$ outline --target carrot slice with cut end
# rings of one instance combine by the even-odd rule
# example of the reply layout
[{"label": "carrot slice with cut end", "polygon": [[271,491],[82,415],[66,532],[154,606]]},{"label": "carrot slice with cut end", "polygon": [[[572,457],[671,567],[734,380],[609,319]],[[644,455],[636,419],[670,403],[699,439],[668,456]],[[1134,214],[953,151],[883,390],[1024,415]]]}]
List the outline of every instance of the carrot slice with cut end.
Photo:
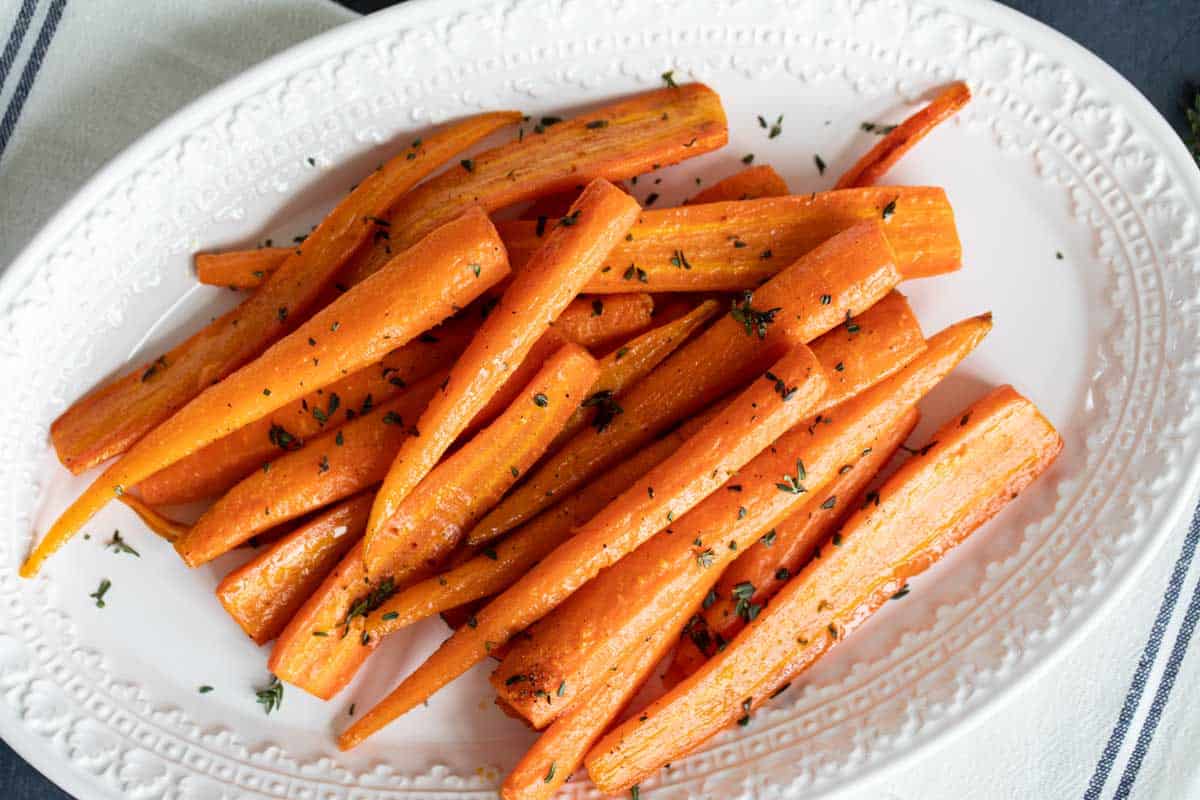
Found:
[{"label": "carrot slice with cut end", "polygon": [[912,115],[885,135],[874,147],[841,176],[835,188],[840,189],[871,186],[881,180],[902,156],[938,125],[956,113],[969,102],[971,95],[970,90],[966,83],[959,81],[951,84],[939,93],[929,105]]},{"label": "carrot slice with cut end", "polygon": [[724,145],[728,139],[726,120],[718,94],[700,83],[647,92],[552,125],[540,124],[518,140],[480,153],[471,159],[471,169],[450,169],[417,187],[394,206],[388,216],[392,241],[377,243],[354,258],[343,275],[349,286],[373,272],[386,261],[385,244],[402,248],[473,203],[491,211],[529,199],[587,184],[598,178],[616,181],[709,152]]},{"label": "carrot slice with cut end", "polygon": [[576,344],[566,344],[548,360],[500,416],[455,453],[440,463],[404,498],[371,543],[375,574],[400,578],[424,568],[434,567],[460,542],[470,524],[500,498],[546,450],[576,408],[600,372],[596,361]]},{"label": "carrot slice with cut end", "polygon": [[738,301],[736,309],[679,349],[644,379],[632,386],[620,403],[623,410],[604,431],[582,430],[548,459],[479,523],[479,536],[490,538],[509,530],[547,507],[555,497],[572,491],[591,476],[623,458],[676,421],[704,407],[761,372],[776,357],[758,336],[757,315],[776,309],[766,329],[793,341],[809,341],[865,310],[888,293],[898,280],[891,250],[878,222],[867,222],[836,235],[756,290],[749,301]]},{"label": "carrot slice with cut end", "polygon": [[396,200],[447,158],[504,126],[520,120],[516,112],[501,112],[469,118],[426,137],[423,144],[393,157],[342,200],[272,276],[264,288],[169,352],[108,384],[73,404],[51,425],[51,438],[62,464],[77,474],[121,453],[197,395],[256,356],[307,316],[349,257],[380,228],[373,220],[381,216]]},{"label": "carrot slice with cut end", "polygon": [[695,748],[736,719],[744,717],[859,626],[900,589],[908,578],[922,572],[996,513],[1051,464],[1062,448],[1062,439],[1034,405],[1008,387],[1002,387],[945,424],[924,454],[911,459],[879,489],[880,501],[856,512],[841,530],[839,546],[826,547],[727,648],[645,710],[636,721],[626,722],[607,734],[586,757],[588,772],[602,793],[614,793],[635,784],[664,763]]},{"label": "carrot slice with cut end", "polygon": [[828,386],[821,368],[807,346],[795,345],[772,369],[789,389],[777,393],[775,385],[759,381],[748,387],[668,458],[638,480],[520,580],[476,615],[477,625],[459,629],[434,655],[380,704],[339,737],[339,747],[350,748],[416,704],[561,602],[605,567],[610,566],[713,491],[729,473],[741,467],[816,404]]},{"label": "carrot slice with cut end", "polygon": [[699,192],[687,200],[685,204],[694,205],[727,201],[737,201],[789,195],[789,191],[785,180],[770,165],[761,165],[748,168],[723,179]]},{"label": "carrot slice with cut end", "polygon": [[[961,248],[951,206],[941,188],[888,186],[859,188],[802,195],[645,210],[629,234],[633,239],[619,243],[583,291],[594,293],[638,291],[665,292],[732,291],[755,288],[830,237],[866,220],[880,220],[896,253],[896,267],[905,279],[931,276],[957,270],[961,265]],[[497,223],[516,271],[538,244],[535,224],[519,220]]]},{"label": "carrot slice with cut end", "polygon": [[255,288],[265,281],[267,275],[277,270],[296,251],[290,247],[263,247],[254,249],[195,254],[194,263],[198,282],[210,285],[244,289]]},{"label": "carrot slice with cut end", "polygon": [[888,462],[916,425],[919,415],[913,407],[889,432],[881,435],[856,463],[845,465],[846,472],[837,476],[824,490],[816,493],[787,519],[770,530],[741,554],[723,573],[705,600],[703,613],[689,621],[686,634],[676,647],[666,678],[670,686],[694,672],[709,657],[731,640],[810,559],[820,545],[825,542],[853,510],[867,486]]},{"label": "carrot slice with cut end", "polygon": [[422,414],[418,426],[422,434],[403,443],[375,500],[363,545],[369,575],[376,577],[386,574],[386,551],[378,548],[380,532],[397,511],[404,498],[430,470],[522,360],[549,325],[574,298],[587,277],[626,232],[640,210],[635,200],[600,178],[587,187],[571,211],[548,232],[543,246],[517,275],[450,372],[449,379]]},{"label": "carrot slice with cut end", "polygon": [[369,282],[348,291],[254,361],[208,389],[132,447],[119,461],[108,468],[59,518],[20,569],[27,578],[108,501],[158,471],[218,439],[351,372],[381,359],[390,349],[411,339],[467,304],[508,273],[508,262],[495,230],[485,214],[476,209],[437,230],[399,256]]},{"label": "carrot slice with cut end", "polygon": [[255,558],[228,574],[216,588],[216,594],[223,607],[255,643],[260,645],[274,639],[345,554],[362,536],[372,499],[370,493],[361,493],[334,506],[279,540]]}]

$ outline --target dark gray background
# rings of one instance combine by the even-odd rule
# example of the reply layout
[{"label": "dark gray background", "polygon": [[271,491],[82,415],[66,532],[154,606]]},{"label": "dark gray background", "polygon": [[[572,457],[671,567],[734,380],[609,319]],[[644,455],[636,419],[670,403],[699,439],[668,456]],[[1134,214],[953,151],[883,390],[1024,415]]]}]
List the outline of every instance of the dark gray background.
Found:
[{"label": "dark gray background", "polygon": [[[1142,0],[1136,3],[1116,0],[1010,0],[1006,4],[1064,33],[1092,51],[1131,81],[1181,133],[1187,131],[1183,108],[1186,99],[1200,82],[1200,0]],[[0,741],[0,797],[4,800],[70,800],[71,796],[55,787]],[[396,4],[403,0],[338,0],[343,5],[363,14]],[[1082,771],[1091,765],[1081,765]]]}]

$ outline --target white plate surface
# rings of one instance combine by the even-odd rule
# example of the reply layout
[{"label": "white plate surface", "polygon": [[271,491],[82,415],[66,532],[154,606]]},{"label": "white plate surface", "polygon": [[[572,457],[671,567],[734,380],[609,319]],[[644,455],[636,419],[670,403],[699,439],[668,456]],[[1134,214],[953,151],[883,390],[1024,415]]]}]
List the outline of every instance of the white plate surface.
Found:
[{"label": "white plate surface", "polygon": [[[188,257],[196,250],[300,234],[363,171],[374,166],[388,140],[476,110],[513,107],[535,114],[573,109],[658,84],[663,70],[709,82],[722,93],[732,126],[730,147],[668,171],[659,191],[664,205],[738,168],[745,152],[779,168],[796,192],[824,189],[876,139],[858,128],[862,121],[898,122],[937,86],[965,77],[977,95],[968,109],[903,160],[891,181],[944,185],[956,209],[966,258],[960,274],[906,286],[927,331],[988,308],[997,314],[994,334],[925,405],[931,425],[998,383],[1011,382],[1040,405],[1067,440],[1061,461],[1032,490],[913,587],[745,729],[725,735],[643,787],[654,796],[820,795],[875,772],[960,726],[1018,681],[1053,664],[1053,657],[1127,585],[1171,530],[1197,483],[1200,368],[1200,176],[1169,127],[1137,92],[1089,53],[1049,30],[997,5],[880,0],[586,0],[414,2],[334,31],[260,66],[176,115],[106,168],[50,224],[6,274],[0,293],[0,734],[47,775],[82,798],[303,798],[488,797],[532,736],[493,709],[481,667],[356,752],[339,755],[330,741],[352,702],[364,709],[436,644],[445,629],[433,621],[390,643],[353,685],[328,705],[288,689],[281,712],[265,717],[253,689],[265,681],[265,658],[218,608],[211,589],[236,556],[191,573],[121,506],[109,508],[33,582],[15,577],[30,541],[84,484],[59,469],[48,447],[47,424],[73,399],[129,362],[180,338],[232,300],[229,291],[196,287]],[[116,527],[142,552],[140,560],[102,549]],[[769,141],[757,116],[784,116],[783,135]],[[114,583],[102,611],[88,597],[102,577]],[[814,153],[830,166],[817,175]]]}]

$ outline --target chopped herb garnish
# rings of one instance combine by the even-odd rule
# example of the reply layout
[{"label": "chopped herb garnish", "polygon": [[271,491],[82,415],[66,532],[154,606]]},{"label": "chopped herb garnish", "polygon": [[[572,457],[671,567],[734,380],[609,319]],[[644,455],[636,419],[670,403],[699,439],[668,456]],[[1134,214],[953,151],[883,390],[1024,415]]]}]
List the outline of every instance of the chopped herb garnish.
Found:
[{"label": "chopped herb garnish", "polygon": [[117,553],[123,553],[132,555],[140,558],[140,553],[126,542],[121,535],[119,530],[114,530],[112,538],[106,543],[106,547]]},{"label": "chopped herb garnish", "polygon": [[826,168],[826,164],[822,158],[819,154],[814,154],[814,163],[818,169],[819,175],[824,175]]},{"label": "chopped herb garnish", "polygon": [[338,446],[344,446],[344,434],[340,429],[335,436],[335,444]]},{"label": "chopped herb garnish", "polygon": [[644,204],[646,206],[650,206],[654,204],[659,197],[659,194],[656,192],[651,192],[646,198]]},{"label": "chopped herb garnish", "polygon": [[535,230],[536,235],[539,239],[543,236],[548,218],[544,215],[538,215]]},{"label": "chopped herb garnish", "polygon": [[329,471],[330,467],[328,457],[327,455],[323,454],[320,459],[318,465],[318,469],[319,475]]},{"label": "chopped herb garnish", "polygon": [[630,796],[631,800],[640,800],[640,789],[639,785],[635,784],[630,789]]},{"label": "chopped herb garnish", "polygon": [[797,467],[796,476],[785,475],[783,481],[776,484],[777,488],[782,491],[793,494],[800,494],[807,491],[802,484],[806,477],[806,472],[802,461],[798,459],[796,463]]},{"label": "chopped herb garnish", "polygon": [[387,612],[382,615],[381,619],[385,621],[389,621],[398,618],[399,615],[398,612],[392,611],[391,612]]},{"label": "chopped herb garnish", "polygon": [[281,426],[277,424],[272,424],[269,430],[268,436],[270,443],[286,451],[298,450],[304,443]]},{"label": "chopped herb garnish", "polygon": [[460,165],[469,173],[474,172],[474,164],[472,160],[468,159],[460,159]]},{"label": "chopped herb garnish", "polygon": [[742,581],[735,585],[731,592],[731,598],[736,601],[735,613],[747,622],[753,621],[761,611],[762,606],[750,602],[755,592],[755,588],[752,582]]},{"label": "chopped herb garnish", "polygon": [[848,333],[853,334],[859,333],[861,329],[858,324],[854,322],[849,309],[846,314],[844,325]]},{"label": "chopped herb garnish", "polygon": [[519,683],[529,681],[529,677],[524,674],[513,674],[505,680],[505,685],[510,686]]},{"label": "chopped herb garnish", "polygon": [[737,720],[737,724],[742,727],[744,727],[748,725],[750,721],[750,714],[752,703],[752,699],[748,698],[742,702],[743,715]]},{"label": "chopped herb garnish", "polygon": [[761,252],[759,258],[762,260],[767,260],[773,257],[772,249],[768,249]]},{"label": "chopped herb garnish", "polygon": [[625,270],[622,276],[624,280],[631,280],[635,278],[642,283],[648,283],[648,273],[632,264]]},{"label": "chopped herb garnish", "polygon": [[707,548],[696,555],[698,565],[704,568],[708,568],[713,565],[715,558],[715,553],[712,548]]},{"label": "chopped herb garnish", "polygon": [[741,158],[743,164],[749,165],[753,162],[755,157],[753,153],[749,153]]},{"label": "chopped herb garnish", "polygon": [[821,504],[820,508],[827,510],[834,508],[836,504],[837,499],[836,495],[831,495],[828,499]]},{"label": "chopped herb garnish", "polygon": [[769,547],[773,546],[777,537],[777,533],[776,529],[772,528],[758,540],[765,546]]},{"label": "chopped herb garnish", "polygon": [[101,580],[96,591],[90,594],[89,597],[94,599],[97,608],[103,608],[106,606],[105,595],[111,587],[111,581],[106,578]]},{"label": "chopped herb garnish", "polygon": [[256,701],[264,708],[264,712],[268,715],[281,707],[283,694],[283,686],[277,676],[272,675],[271,680],[267,687],[256,691]]},{"label": "chopped herb garnish", "polygon": [[782,567],[777,569],[774,576],[777,580],[782,581],[787,581],[790,577],[790,571],[786,567]]},{"label": "chopped herb garnish", "polygon": [[619,360],[623,358],[628,352],[629,348],[625,346],[622,346],[616,351],[615,356],[615,360]]},{"label": "chopped herb garnish", "polygon": [[365,595],[352,604],[341,624],[345,627],[342,634],[343,638],[348,634],[351,622],[356,617],[365,617],[377,609],[395,593],[396,587],[393,579],[389,577],[383,580]]},{"label": "chopped herb garnish", "polygon": [[594,393],[584,400],[580,407],[587,408],[591,407],[596,409],[591,423],[597,432],[603,432],[616,416],[623,413],[623,409],[613,398],[613,392],[609,390],[602,390]]},{"label": "chopped herb garnish", "polygon": [[784,381],[768,370],[764,375],[765,379],[774,383],[774,389],[785,402],[791,399],[798,390],[798,386],[787,387]]},{"label": "chopped herb garnish", "polygon": [[702,602],[702,607],[706,610],[716,603],[719,598],[715,590],[710,590]]},{"label": "chopped herb garnish", "polygon": [[674,73],[674,70],[669,70],[661,74],[661,78],[669,88],[679,88],[673,77]]},{"label": "chopped herb garnish", "polygon": [[831,541],[834,546],[838,547],[842,546],[843,539],[840,533],[835,533],[832,537]]},{"label": "chopped herb garnish", "polygon": [[886,204],[882,211],[882,219],[886,221],[895,213],[897,198],[894,198]]},{"label": "chopped herb garnish", "polygon": [[688,261],[683,251],[681,250],[674,250],[670,262],[675,268],[682,268],[686,270],[691,270],[692,266]]},{"label": "chopped herb garnish", "polygon": [[550,783],[554,778],[556,771],[556,762],[552,761],[549,767],[544,779],[544,783]]},{"label": "chopped herb garnish", "polygon": [[581,213],[581,209],[576,209],[576,210],[560,218],[559,225],[563,227],[569,227],[574,225],[578,220]]},{"label": "chopped herb garnish", "polygon": [[481,273],[481,265],[478,263],[473,263],[468,265],[469,269],[471,269],[476,278],[480,277]]},{"label": "chopped herb garnish", "polygon": [[905,583],[890,599],[895,600],[901,599],[906,596],[910,593],[910,588],[908,583]]},{"label": "chopped herb garnish", "polygon": [[896,129],[897,125],[889,125],[871,122],[863,122],[860,127],[864,132],[873,133],[880,135],[885,135]]},{"label": "chopped herb garnish", "polygon": [[498,554],[493,547],[487,547],[482,550],[483,555],[490,559],[494,561],[498,560]]},{"label": "chopped herb garnish", "polygon": [[167,366],[167,361],[165,356],[160,356],[142,373],[141,380],[142,382],[146,382],[161,370],[165,370]]},{"label": "chopped herb garnish", "polygon": [[837,626],[833,623],[828,623],[827,629],[832,639],[837,640],[839,636]]},{"label": "chopped herb garnish", "polygon": [[549,401],[546,395],[540,392],[533,395],[533,403],[539,407],[545,408],[549,405]]},{"label": "chopped herb garnish", "polygon": [[777,119],[771,126],[768,135],[768,139],[773,139],[779,136],[782,131],[782,125],[783,115],[780,115]]},{"label": "chopped herb garnish", "polygon": [[742,324],[748,336],[757,335],[759,339],[765,338],[767,331],[767,326],[773,322],[776,316],[783,308],[777,307],[766,310],[757,310],[752,307],[752,293],[749,289],[742,292],[741,304],[736,299],[732,301],[731,314],[734,320]]},{"label": "chopped herb garnish", "polygon": [[604,305],[602,300],[595,299],[591,302],[592,316],[597,317],[602,315],[604,311]]},{"label": "chopped herb garnish", "polygon": [[820,305],[828,305],[832,302],[832,298],[830,294],[822,294],[820,297]]},{"label": "chopped herb garnish", "polygon": [[205,694],[209,693],[213,691],[213,687],[210,685],[200,685],[197,690],[201,694]]},{"label": "chopped herb garnish", "polygon": [[608,127],[610,121],[602,119],[591,121],[585,124],[585,128],[590,129],[600,129]]}]

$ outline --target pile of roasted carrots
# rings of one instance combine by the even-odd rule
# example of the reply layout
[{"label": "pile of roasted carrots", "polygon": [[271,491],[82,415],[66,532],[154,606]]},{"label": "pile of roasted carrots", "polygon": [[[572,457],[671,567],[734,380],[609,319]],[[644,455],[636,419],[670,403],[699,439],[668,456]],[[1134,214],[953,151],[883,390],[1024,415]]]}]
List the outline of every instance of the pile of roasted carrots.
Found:
[{"label": "pile of roasted carrots", "polygon": [[[917,423],[917,404],[990,332],[991,317],[982,313],[926,338],[897,284],[959,269],[961,253],[952,209],[940,188],[873,185],[924,135],[970,100],[966,85],[954,84],[885,136],[827,192],[793,195],[770,166],[753,166],[707,188],[681,207],[644,210],[620,183],[725,145],[728,129],[719,97],[704,85],[669,86],[569,119],[530,120],[510,111],[479,115],[402,145],[295,247],[197,255],[201,281],[252,290],[240,305],[171,350],[75,402],[51,427],[58,458],[75,474],[112,461],[53,525],[22,568],[30,576],[114,497],[130,505],[194,567],[252,541],[260,549],[216,588],[219,602],[257,644],[275,641],[268,665],[278,678],[327,700],[342,689],[386,636],[440,612],[455,631],[428,660],[340,735],[340,746],[353,747],[489,656],[499,706],[544,733],[503,783],[506,798],[547,798],[582,765],[604,793],[627,789],[730,725],[748,725],[753,713],[1045,470],[1061,449],[1060,436],[1031,403],[1006,386],[951,417],[919,450],[903,444]],[[643,709],[627,706],[668,655],[665,692]],[[175,522],[159,508],[209,498],[216,500],[191,526]],[[510,124],[521,126],[514,140],[465,159],[462,152]],[[531,202],[522,217],[493,223],[490,213]],[[911,454],[885,481],[877,477],[902,447]]]}]

